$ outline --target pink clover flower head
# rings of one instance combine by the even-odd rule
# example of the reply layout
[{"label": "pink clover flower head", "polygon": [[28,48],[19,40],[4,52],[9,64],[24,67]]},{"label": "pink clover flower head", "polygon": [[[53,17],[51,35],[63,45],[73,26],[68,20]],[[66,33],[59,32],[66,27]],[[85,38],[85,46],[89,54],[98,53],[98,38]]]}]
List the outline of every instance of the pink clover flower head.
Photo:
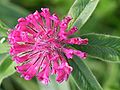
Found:
[{"label": "pink clover flower head", "polygon": [[75,50],[71,48],[67,48],[66,45],[69,44],[75,44],[79,45],[84,44],[85,46],[88,42],[88,39],[83,39],[79,37],[72,38],[68,37],[72,35],[77,31],[77,27],[74,26],[74,27],[67,31],[68,25],[71,19],[72,18],[68,16],[66,17],[61,21],[60,20],[56,14],[51,15],[48,8],[44,8],[40,9],[43,10],[40,12],[36,11],[35,13],[31,14],[24,18],[20,18],[18,19],[18,23],[14,29],[11,29],[8,37],[10,45],[11,45],[10,51],[10,55],[11,55],[13,60],[19,65],[16,67],[17,72],[21,74],[21,77],[24,77],[24,79],[29,80],[36,76],[42,83],[47,84],[49,83],[50,79],[49,80],[50,75],[56,74],[56,81],[58,81],[60,83],[68,79],[69,76],[73,69],[72,68],[68,63],[66,59],[66,58],[71,59],[73,58],[73,55],[77,55],[78,56],[82,59],[85,59],[87,55],[86,53],[78,50]]}]

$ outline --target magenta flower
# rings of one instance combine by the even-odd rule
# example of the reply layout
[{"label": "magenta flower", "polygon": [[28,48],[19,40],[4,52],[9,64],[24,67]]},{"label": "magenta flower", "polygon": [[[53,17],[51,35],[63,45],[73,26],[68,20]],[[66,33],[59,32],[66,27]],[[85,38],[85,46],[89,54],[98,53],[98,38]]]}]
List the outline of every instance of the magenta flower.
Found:
[{"label": "magenta flower", "polygon": [[68,38],[72,35],[78,30],[76,29],[78,28],[74,27],[69,30],[67,30],[68,24],[69,23],[71,19],[70,17],[65,17],[61,22],[57,15],[53,14],[54,15],[51,15],[48,8],[41,8],[42,12],[40,14],[37,10],[35,13],[29,15],[25,18],[22,18],[18,19],[18,23],[14,29],[10,30],[10,33],[8,37],[9,41],[9,42],[11,45],[10,51],[10,55],[12,55],[14,61],[18,64],[20,65],[16,66],[17,73],[18,71],[21,75],[21,77],[23,77],[27,80],[29,80],[33,78],[35,76],[42,82],[45,84],[48,84],[50,75],[57,74],[56,79],[59,83],[65,81],[63,80],[67,80],[69,76],[72,71],[72,67],[68,65],[66,58],[71,59],[73,58],[73,55],[77,55],[78,56],[82,59],[85,59],[87,55],[86,53],[78,50],[70,49],[72,48],[67,48],[66,45],[71,44],[78,44],[76,45],[86,44],[88,43],[88,39],[81,39],[80,37],[72,38]]}]

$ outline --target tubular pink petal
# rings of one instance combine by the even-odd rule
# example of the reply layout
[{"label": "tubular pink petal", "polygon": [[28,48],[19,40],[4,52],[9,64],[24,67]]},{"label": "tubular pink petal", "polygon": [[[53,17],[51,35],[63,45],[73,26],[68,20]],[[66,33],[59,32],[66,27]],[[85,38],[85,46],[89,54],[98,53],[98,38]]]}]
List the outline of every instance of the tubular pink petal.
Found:
[{"label": "tubular pink petal", "polygon": [[74,27],[70,29],[67,33],[68,36],[72,35],[77,31],[77,27],[75,25]]},{"label": "tubular pink petal", "polygon": [[61,64],[62,65],[58,67],[57,72],[56,70],[57,76],[56,81],[58,81],[60,83],[64,81],[65,80],[67,80],[69,76],[72,71],[72,67],[69,66],[67,62],[65,62]]},{"label": "tubular pink petal", "polygon": [[42,26],[44,25],[41,17],[39,12],[36,10],[37,11],[33,14],[37,22]]},{"label": "tubular pink petal", "polygon": [[50,82],[49,78],[50,70],[48,66],[44,67],[42,71],[38,73],[38,75],[37,76],[40,81],[44,84],[48,84],[49,80]]},{"label": "tubular pink petal", "polygon": [[29,55],[26,55],[21,57],[19,56],[15,56],[14,55],[13,60],[17,61],[15,62],[18,63],[18,64],[26,61],[29,59]]},{"label": "tubular pink petal", "polygon": [[48,30],[51,26],[50,15],[49,9],[47,8],[41,8],[42,11],[41,14],[44,18],[45,16],[46,24],[46,26]]},{"label": "tubular pink petal", "polygon": [[63,51],[68,59],[72,59],[73,57],[74,51],[75,50],[71,49],[64,48]]},{"label": "tubular pink petal", "polygon": [[84,44],[88,44],[88,39],[82,39],[79,37],[75,37],[77,38],[72,38],[65,41],[70,44],[75,44],[79,45]]},{"label": "tubular pink petal", "polygon": [[16,67],[16,71],[21,74],[21,78],[22,76],[25,80],[29,80],[36,76],[42,83],[47,84],[50,82],[50,78],[49,80],[50,75],[56,74],[57,75],[56,80],[57,81],[60,83],[67,80],[69,76],[73,69],[72,68],[68,63],[66,59],[72,59],[74,55],[76,55],[82,59],[84,59],[87,57],[87,53],[77,50],[75,50],[71,48],[67,48],[67,45],[71,44],[75,44],[79,45],[84,44],[84,45],[88,44],[88,39],[82,39],[79,37],[74,38],[70,38],[70,36],[74,34],[77,30],[77,26],[76,28],[75,26],[69,30],[67,30],[69,22],[70,22],[71,18],[70,16],[65,17],[61,22],[59,18],[56,14],[51,15],[48,8],[41,8],[42,12],[40,12],[36,11],[35,13],[31,14],[24,18],[20,18],[18,19],[18,23],[15,27],[14,29],[10,29],[9,28],[10,32],[8,36],[8,39],[11,46],[10,50],[9,52],[12,57],[13,61],[14,61],[19,65],[17,66]]},{"label": "tubular pink petal", "polygon": [[82,59],[86,59],[87,55],[87,53],[79,51],[80,50],[74,50],[74,54],[81,58]]},{"label": "tubular pink petal", "polygon": [[54,28],[55,28],[59,25],[60,21],[57,15],[55,14],[54,14],[49,18],[54,21]]}]

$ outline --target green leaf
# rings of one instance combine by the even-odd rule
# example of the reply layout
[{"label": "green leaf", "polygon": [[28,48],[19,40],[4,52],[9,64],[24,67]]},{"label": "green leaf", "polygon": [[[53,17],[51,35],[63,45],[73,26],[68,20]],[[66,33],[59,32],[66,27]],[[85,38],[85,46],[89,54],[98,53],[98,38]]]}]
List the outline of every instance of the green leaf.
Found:
[{"label": "green leaf", "polygon": [[80,90],[76,85],[72,76],[72,74],[69,78],[69,82],[70,90]]},{"label": "green leaf", "polygon": [[7,42],[7,38],[8,26],[6,25],[1,21],[0,22],[0,54],[7,53],[8,53],[9,49],[9,44]]},{"label": "green leaf", "polygon": [[8,54],[4,53],[2,54],[0,54],[0,64],[1,66],[2,61],[6,59],[8,56]]},{"label": "green leaf", "polygon": [[70,9],[68,13],[68,15],[72,17],[73,18],[71,22],[70,27],[74,26],[78,26],[77,27],[79,30],[85,23],[89,18],[95,9],[99,1],[100,0],[76,0]]},{"label": "green leaf", "polygon": [[88,55],[94,58],[95,58],[106,61],[120,62],[120,37],[107,35],[101,34],[97,34],[91,33],[93,34],[87,34],[82,36],[82,38],[88,38],[89,42],[88,45],[86,45],[79,47],[78,48],[88,53]]},{"label": "green leaf", "polygon": [[120,64],[118,63],[111,63],[107,65],[109,66],[107,71],[105,72],[107,73],[106,76],[103,86],[104,90],[119,90],[120,88]]},{"label": "green leaf", "polygon": [[73,68],[72,77],[73,77],[76,84],[80,90],[102,90],[101,86],[99,84],[90,70],[87,66],[82,60],[77,57],[76,57],[71,61],[69,61],[70,64]]},{"label": "green leaf", "polygon": [[[5,89],[3,90],[16,90],[16,88],[14,88],[19,86],[17,86],[15,85],[10,77],[9,77],[5,79],[4,79],[1,86],[3,86],[1,87]],[[20,87],[19,88],[19,90],[21,90]]]},{"label": "green leaf", "polygon": [[6,26],[0,19],[0,36],[7,36],[8,28],[7,24]]},{"label": "green leaf", "polygon": [[0,0],[0,20],[7,24],[7,26],[12,27],[12,28],[17,24],[17,20],[18,18],[26,16],[28,13],[28,11],[10,2],[10,0]]},{"label": "green leaf", "polygon": [[52,75],[54,76],[50,76],[50,82],[47,86],[43,84],[38,80],[39,85],[41,90],[48,90],[49,87],[49,90],[63,90],[61,89],[66,90],[70,90],[69,83],[68,82],[64,82],[60,84],[58,83],[56,83],[56,75]]},{"label": "green leaf", "polygon": [[21,90],[39,90],[39,86],[36,80],[32,79],[33,80],[28,81],[23,78],[20,78],[20,75],[17,73],[16,73],[11,76],[12,80],[16,83],[15,84],[21,88],[23,89]]},{"label": "green leaf", "polygon": [[9,52],[9,49],[10,47],[7,41],[7,38],[5,37],[0,37],[0,54],[7,53]]},{"label": "green leaf", "polygon": [[5,42],[1,43],[4,38],[0,39],[0,54],[7,53],[9,52],[9,46],[7,42]]},{"label": "green leaf", "polygon": [[3,59],[2,62],[0,64],[0,85],[2,81],[5,77],[6,78],[11,75],[15,72],[14,65],[15,67],[15,63],[10,59],[8,53],[4,59],[3,57],[4,61]]}]

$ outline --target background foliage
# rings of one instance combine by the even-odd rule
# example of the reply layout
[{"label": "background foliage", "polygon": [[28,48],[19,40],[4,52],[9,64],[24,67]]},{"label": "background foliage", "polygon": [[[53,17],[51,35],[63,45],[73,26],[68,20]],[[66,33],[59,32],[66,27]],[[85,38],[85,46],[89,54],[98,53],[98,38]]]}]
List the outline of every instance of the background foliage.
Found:
[{"label": "background foliage", "polygon": [[[73,0],[0,0],[0,21],[4,22],[6,25],[4,25],[4,24],[0,22],[0,70],[0,82],[2,82],[0,86],[0,90],[63,90],[61,89],[68,90],[102,90],[100,89],[94,89],[96,88],[98,84],[94,84],[97,82],[93,80],[94,78],[90,71],[86,71],[86,68],[85,70],[80,68],[76,64],[81,60],[72,60],[76,62],[77,63],[69,63],[72,65],[77,67],[79,72],[80,73],[73,73],[73,77],[71,76],[68,81],[61,84],[57,84],[54,80],[55,76],[51,77],[51,83],[47,86],[45,86],[37,81],[36,78],[35,78],[30,81],[26,81],[22,78],[19,78],[19,74],[15,73],[14,74],[15,70],[14,68],[8,68],[12,66],[11,65],[15,66],[15,63],[12,62],[7,52],[10,46],[6,46],[7,40],[6,39],[7,35],[5,29],[6,31],[6,26],[13,28],[16,24],[19,17],[23,17],[30,13],[34,12],[36,9],[40,11],[41,6],[42,7],[49,7],[51,11],[52,12],[56,12],[62,19],[68,13],[69,9],[73,3],[75,1]],[[82,35],[82,37],[88,37],[91,42],[90,42],[88,46],[81,48],[83,47],[74,46],[74,48],[82,49],[83,50],[87,51],[89,46],[92,45],[99,45],[94,47],[90,48],[89,52],[88,52],[90,56],[80,64],[80,67],[89,68],[90,68],[100,84],[103,88],[105,90],[120,90],[120,64],[115,62],[120,61],[120,53],[119,55],[120,49],[120,42],[119,38],[111,36],[112,39],[108,39],[109,36],[107,35],[104,36],[103,34],[107,34],[116,36],[120,36],[120,0],[100,0],[100,1],[96,9],[90,18],[87,22],[83,27],[79,26],[81,29],[75,34],[78,36]],[[75,0],[78,1],[83,1],[82,6],[84,6],[80,8],[83,8],[87,4],[89,0]],[[83,35],[81,34],[91,33],[101,33],[101,34],[98,38],[96,34]],[[101,51],[101,47],[105,47],[104,48],[101,53],[100,51],[99,53],[99,48]],[[74,82],[73,78],[80,80],[76,82]],[[109,47],[113,47],[115,49],[110,50]],[[114,63],[108,62],[110,61],[115,61]],[[87,82],[83,82],[87,79],[89,81]],[[84,87],[77,88],[81,85]],[[92,41],[94,37],[96,41]],[[76,23],[74,23],[74,25],[79,25]],[[88,66],[86,67],[85,65],[84,67],[84,63]],[[80,78],[74,78],[74,76],[78,77]],[[90,75],[92,78],[88,79]],[[93,82],[93,84],[90,84],[89,82]],[[94,50],[91,53],[90,50]],[[103,54],[107,52],[109,54]],[[115,56],[116,57],[112,57],[111,55]],[[81,15],[79,19],[81,20]],[[103,57],[104,58],[99,58],[99,57]],[[102,59],[103,60],[98,60],[98,59]],[[5,78],[3,81],[2,83],[3,78]],[[90,1],[94,1],[96,0],[92,0]],[[92,57],[96,56],[96,58]],[[103,39],[104,37],[105,41]],[[98,53],[95,52],[98,51]],[[7,61],[5,62],[2,61]],[[9,71],[10,73],[7,72]]]}]

